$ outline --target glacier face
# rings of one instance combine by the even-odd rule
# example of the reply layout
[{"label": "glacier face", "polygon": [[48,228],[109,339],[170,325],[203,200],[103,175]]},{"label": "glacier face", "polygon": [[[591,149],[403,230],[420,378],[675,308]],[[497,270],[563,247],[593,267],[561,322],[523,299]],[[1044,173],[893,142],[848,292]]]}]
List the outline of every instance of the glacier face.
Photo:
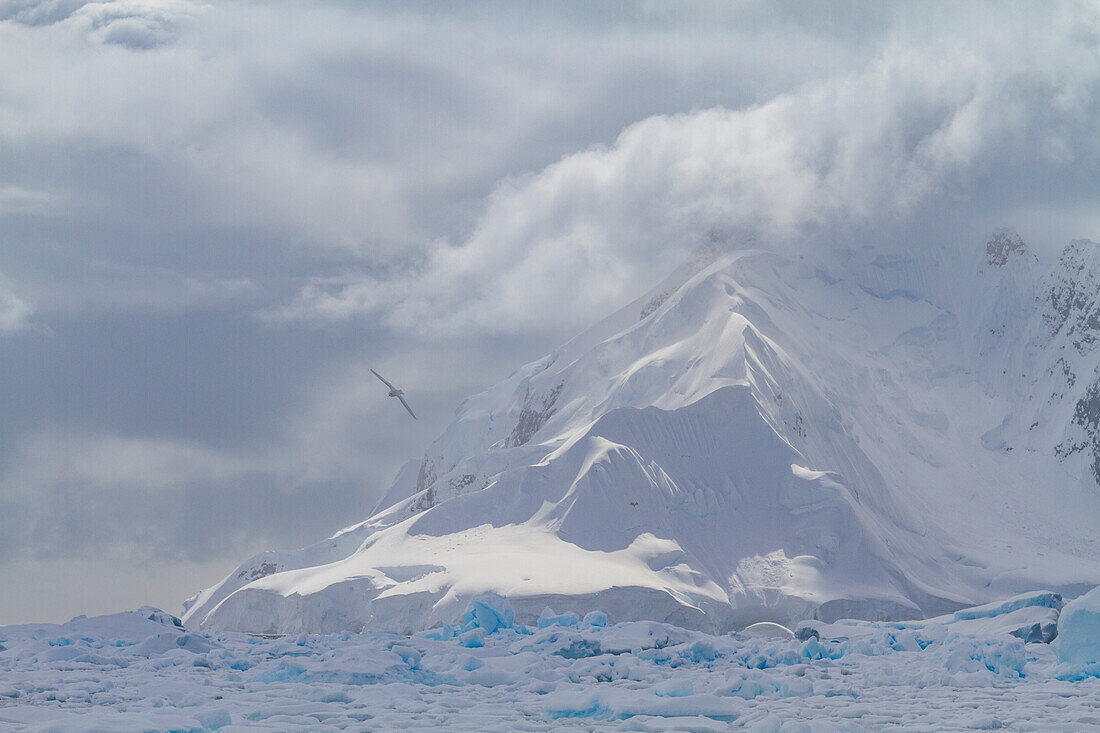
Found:
[{"label": "glacier face", "polygon": [[603,607],[614,620],[654,619],[717,632],[764,620],[788,624],[805,617],[915,618],[1043,586],[1074,592],[1100,580],[1100,303],[1100,245],[1073,242],[1052,268],[1044,268],[1017,235],[1005,230],[969,260],[944,254],[891,255],[869,248],[797,254],[705,247],[652,292],[458,408],[455,420],[419,461],[406,464],[370,518],[304,550],[261,553],[188,602],[184,622],[192,627],[268,632],[363,630],[411,631],[454,619],[472,596],[488,591],[510,596],[521,621],[550,605],[560,610]]}]

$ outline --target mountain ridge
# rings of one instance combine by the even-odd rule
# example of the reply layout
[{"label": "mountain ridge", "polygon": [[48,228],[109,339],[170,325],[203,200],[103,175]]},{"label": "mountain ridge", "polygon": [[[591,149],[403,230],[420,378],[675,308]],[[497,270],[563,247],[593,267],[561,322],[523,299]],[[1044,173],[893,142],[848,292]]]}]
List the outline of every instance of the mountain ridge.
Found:
[{"label": "mountain ridge", "polygon": [[551,353],[459,405],[455,419],[418,462],[406,463],[370,518],[302,551],[262,553],[189,602],[184,621],[192,626],[258,631],[411,630],[447,620],[472,592],[493,591],[511,596],[521,617],[548,603],[580,609],[597,605],[620,618],[655,618],[718,631],[756,621],[841,616],[913,619],[1041,586],[1070,590],[1100,581],[1100,550],[1088,529],[1100,520],[1100,376],[1096,370],[1097,305],[1087,297],[1100,246],[1078,239],[1046,274],[1018,235],[1002,230],[966,265],[863,248],[826,253],[783,254],[759,249],[731,251],[712,241],[653,290]]}]

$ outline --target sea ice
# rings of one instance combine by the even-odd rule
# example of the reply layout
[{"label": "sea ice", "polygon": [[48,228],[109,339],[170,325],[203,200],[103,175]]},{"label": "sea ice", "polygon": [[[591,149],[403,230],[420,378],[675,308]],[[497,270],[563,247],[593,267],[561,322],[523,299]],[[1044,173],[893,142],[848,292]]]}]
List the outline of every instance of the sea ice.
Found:
[{"label": "sea ice", "polygon": [[[140,612],[76,619],[63,625],[35,624],[0,628],[0,729],[16,731],[123,730],[461,730],[674,730],[845,731],[990,729],[1100,731],[1100,677],[1060,660],[1048,644],[1026,643],[1010,633],[1020,623],[1056,610],[1037,595],[924,621],[896,623],[844,620],[810,625],[819,635],[800,639],[733,634],[713,635],[659,622],[618,622],[600,611],[541,628],[507,622],[511,603],[500,595],[473,601],[457,623],[408,636],[376,633],[257,637],[234,632],[196,633],[177,627],[169,614]],[[1095,639],[1096,591],[1066,607],[1083,609],[1062,622],[1063,639]],[[1059,654],[1089,648],[1068,644]]]},{"label": "sea ice", "polygon": [[1061,660],[1074,664],[1094,666],[1100,674],[1100,585],[1065,606],[1058,620],[1058,635],[1052,646]]},{"label": "sea ice", "polygon": [[474,623],[486,633],[491,633],[501,628],[512,628],[514,621],[514,611],[508,599],[497,594],[487,593],[475,596],[470,602],[462,619],[466,624]]}]

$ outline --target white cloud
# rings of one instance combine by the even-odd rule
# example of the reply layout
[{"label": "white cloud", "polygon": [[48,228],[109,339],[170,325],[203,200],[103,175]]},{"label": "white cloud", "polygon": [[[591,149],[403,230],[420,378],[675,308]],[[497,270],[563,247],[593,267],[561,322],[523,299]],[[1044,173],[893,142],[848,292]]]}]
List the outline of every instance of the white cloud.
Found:
[{"label": "white cloud", "polygon": [[148,49],[163,45],[175,40],[180,22],[205,8],[202,4],[185,0],[0,0],[0,21],[7,20],[27,26],[44,26],[61,25],[78,31],[94,42],[113,44],[134,49]]},{"label": "white cloud", "polygon": [[[308,476],[290,458],[303,455],[292,447],[281,454],[266,451],[234,452],[179,439],[78,433],[55,429],[28,436],[10,456],[13,465],[0,478],[0,557],[71,557],[93,548],[100,552],[123,547],[132,558],[149,558],[172,551],[192,560],[204,561],[214,556],[255,551],[259,545],[300,533],[297,526],[314,525],[306,539],[316,539],[341,521],[330,500],[311,498],[300,489],[308,479],[329,480],[339,468],[331,465],[323,475]],[[312,503],[317,513],[304,519],[300,511]]]},{"label": "white cloud", "polygon": [[[213,555],[240,554],[274,544],[316,541],[342,525],[349,505],[365,513],[388,475],[374,475],[378,452],[392,453],[392,441],[404,432],[421,430],[403,411],[378,413],[393,406],[386,402],[385,391],[364,366],[344,369],[310,391],[301,410],[274,427],[272,439],[261,444],[223,446],[179,437],[80,431],[53,425],[25,435],[7,450],[0,474],[0,561],[9,556],[67,557],[90,547],[105,551],[124,546],[131,557],[151,557],[173,549],[193,560],[205,561]],[[418,388],[429,376],[415,371],[402,377],[414,401],[430,397],[432,387]],[[386,425],[384,439],[370,432],[374,421]],[[361,484],[370,475],[380,484],[372,491]],[[201,409],[201,395],[194,396],[195,409]]]},{"label": "white cloud", "polygon": [[80,262],[81,269],[68,288],[60,292],[49,283],[28,284],[27,289],[33,294],[40,309],[68,315],[114,312],[121,313],[134,312],[176,314],[223,308],[236,302],[252,302],[260,293],[260,285],[248,278],[219,276],[206,271],[179,272],[163,267],[140,266],[102,261]]},{"label": "white cloud", "polygon": [[1095,46],[1073,41],[1080,25],[1069,15],[1045,41],[1021,49],[1014,34],[991,40],[946,39],[914,46],[892,45],[864,70],[812,84],[741,111],[718,108],[679,115],[652,117],[625,128],[613,145],[571,155],[531,177],[503,183],[489,199],[472,235],[459,243],[439,242],[424,265],[393,278],[354,274],[315,279],[304,286],[290,304],[265,316],[288,319],[347,319],[357,315],[383,319],[394,329],[416,331],[432,337],[580,327],[637,294],[640,284],[656,281],[714,228],[756,235],[770,246],[832,228],[903,222],[931,202],[947,196],[969,198],[968,180],[990,170],[1006,175],[1070,158],[1082,169],[1100,160],[1096,139],[1099,83]]},{"label": "white cloud", "polygon": [[51,197],[47,192],[28,189],[13,185],[0,185],[0,215],[16,213],[35,212],[45,209],[51,201]]},{"label": "white cloud", "polygon": [[[152,548],[171,558],[222,555],[227,568],[249,549],[310,541],[361,516],[404,459],[416,455],[445,422],[455,402],[617,307],[663,275],[711,229],[779,238],[901,223],[927,242],[927,220],[1019,222],[1025,228],[1098,238],[1097,83],[1099,13],[1093,4],[901,4],[848,7],[754,2],[604,4],[185,3],[136,0],[0,0],[0,271],[0,331],[43,326],[32,338],[4,339],[0,360],[22,389],[8,392],[0,422],[0,549],[25,556],[117,552],[142,563]],[[362,363],[369,363],[408,388],[419,421],[393,412]]]},{"label": "white cloud", "polygon": [[228,483],[257,468],[256,464],[207,447],[189,445],[176,441],[152,438],[124,438],[116,436],[86,436],[51,433],[41,435],[22,446],[18,472],[5,475],[10,488],[34,494],[46,487],[78,488],[82,492],[95,493],[103,489],[148,492],[161,492],[179,488],[188,481]]},{"label": "white cloud", "polygon": [[[324,252],[323,257],[350,257],[373,265],[416,259],[435,238],[468,228],[477,204],[501,177],[536,169],[595,140],[608,140],[626,124],[663,109],[688,109],[697,104],[748,100],[822,73],[807,54],[826,53],[834,63],[850,64],[862,54],[807,29],[781,28],[805,53],[764,58],[776,29],[717,27],[683,8],[668,13],[691,23],[688,34],[668,29],[669,17],[652,24],[627,17],[625,25],[594,9],[595,19],[547,9],[540,24],[512,8],[452,8],[422,14],[369,5],[351,10],[338,4],[316,4],[307,11],[256,3],[203,5],[182,1],[114,0],[110,2],[0,0],[0,47],[0,142],[54,165],[49,152],[109,151],[117,156],[135,155],[144,166],[133,172],[163,174],[161,203],[177,194],[197,222],[269,233],[279,248]],[[140,209],[104,212],[131,192],[87,185],[87,167],[111,169],[114,162],[97,159],[54,173],[50,194],[65,193],[68,205],[97,218],[140,217]],[[132,46],[150,49],[135,56]]]},{"label": "white cloud", "polygon": [[29,318],[33,311],[33,307],[5,288],[3,278],[0,276],[0,335],[13,333],[29,327]]}]

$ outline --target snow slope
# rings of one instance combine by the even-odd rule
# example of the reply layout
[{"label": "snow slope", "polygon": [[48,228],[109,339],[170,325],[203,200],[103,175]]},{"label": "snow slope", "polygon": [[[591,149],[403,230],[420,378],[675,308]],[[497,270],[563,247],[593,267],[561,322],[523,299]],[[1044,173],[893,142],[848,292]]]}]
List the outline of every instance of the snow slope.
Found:
[{"label": "snow slope", "polygon": [[1005,230],[970,258],[926,251],[916,256],[891,255],[868,248],[826,253],[785,253],[706,246],[655,290],[555,351],[459,406],[454,421],[419,461],[404,467],[370,518],[302,551],[262,553],[187,603],[188,627],[262,632],[413,631],[453,618],[474,594],[490,591],[509,596],[520,620],[531,620],[547,603],[561,610],[600,606],[616,621],[653,619],[714,632],[764,621],[919,618],[1045,586],[1076,595],[1100,581],[1100,302],[1100,246],[1079,240],[1050,269],[1043,266],[1016,235]]}]

